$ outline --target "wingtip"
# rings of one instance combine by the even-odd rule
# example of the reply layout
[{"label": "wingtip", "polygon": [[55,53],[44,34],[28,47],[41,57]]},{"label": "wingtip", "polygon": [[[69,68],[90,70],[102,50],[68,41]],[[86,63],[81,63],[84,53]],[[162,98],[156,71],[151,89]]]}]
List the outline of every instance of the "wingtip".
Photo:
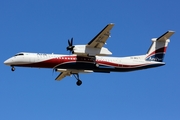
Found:
[{"label": "wingtip", "polygon": [[114,25],[114,23],[110,23],[106,26],[110,26],[113,27]]},{"label": "wingtip", "polygon": [[114,25],[114,23],[110,23],[107,25]]},{"label": "wingtip", "polygon": [[173,33],[174,33],[176,32],[172,30],[168,30],[168,32]]}]

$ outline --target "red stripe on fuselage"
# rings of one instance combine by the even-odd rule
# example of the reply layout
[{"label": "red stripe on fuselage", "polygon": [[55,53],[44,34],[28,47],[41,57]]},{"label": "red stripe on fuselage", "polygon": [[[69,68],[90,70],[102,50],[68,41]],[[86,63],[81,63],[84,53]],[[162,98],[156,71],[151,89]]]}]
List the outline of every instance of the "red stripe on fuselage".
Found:
[{"label": "red stripe on fuselage", "polygon": [[45,68],[54,68],[54,67],[59,65],[61,64],[73,62],[93,62],[93,60],[88,57],[72,56],[61,56],[59,57],[58,57],[47,60],[39,62],[27,64],[23,64],[11,65],[14,66],[29,67]]},{"label": "red stripe on fuselage", "polygon": [[38,62],[28,64],[24,64],[12,65],[15,66],[30,67],[45,68],[54,68],[56,65],[61,64],[66,61],[76,61],[73,59],[77,57],[75,56],[59,56],[61,57],[52,58],[44,61]]},{"label": "red stripe on fuselage", "polygon": [[130,65],[125,64],[127,65],[123,64],[114,63],[105,61],[98,61],[96,62],[100,65],[103,65],[115,67],[120,68],[132,68],[139,67],[147,65],[150,65],[148,64],[144,64]]}]

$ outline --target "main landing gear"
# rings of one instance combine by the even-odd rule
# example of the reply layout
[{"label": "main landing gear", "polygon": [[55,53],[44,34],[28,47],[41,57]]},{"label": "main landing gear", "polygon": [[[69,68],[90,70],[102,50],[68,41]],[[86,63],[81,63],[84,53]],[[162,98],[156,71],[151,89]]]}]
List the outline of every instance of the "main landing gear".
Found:
[{"label": "main landing gear", "polygon": [[11,71],[15,71],[15,67],[13,65],[11,68]]},{"label": "main landing gear", "polygon": [[79,78],[79,74],[77,73],[73,74],[73,75],[77,80],[76,84],[78,85],[76,86],[80,86],[82,83],[82,82]]}]

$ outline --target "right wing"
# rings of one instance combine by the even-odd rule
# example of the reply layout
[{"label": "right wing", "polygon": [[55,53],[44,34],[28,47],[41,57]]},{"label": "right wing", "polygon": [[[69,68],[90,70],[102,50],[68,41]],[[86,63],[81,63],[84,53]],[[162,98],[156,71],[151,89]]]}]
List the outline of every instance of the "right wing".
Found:
[{"label": "right wing", "polygon": [[87,44],[88,47],[97,48],[102,48],[106,42],[110,35],[110,31],[114,25],[115,24],[111,23],[109,24],[98,34]]}]

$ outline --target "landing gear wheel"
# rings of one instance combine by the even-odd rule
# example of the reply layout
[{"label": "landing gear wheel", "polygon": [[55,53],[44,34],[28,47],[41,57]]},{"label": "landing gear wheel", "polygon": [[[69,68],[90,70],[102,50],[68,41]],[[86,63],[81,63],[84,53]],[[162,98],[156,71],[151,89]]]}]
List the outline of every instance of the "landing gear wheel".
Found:
[{"label": "landing gear wheel", "polygon": [[79,80],[76,82],[77,86],[79,86],[83,83],[81,82],[83,81]]},{"label": "landing gear wheel", "polygon": [[76,86],[80,86],[82,83],[82,82],[79,78],[79,74],[77,73],[72,74],[74,75],[74,76],[77,80],[76,84],[78,85]]},{"label": "landing gear wheel", "polygon": [[12,66],[11,71],[15,71],[15,68],[13,67]]}]

